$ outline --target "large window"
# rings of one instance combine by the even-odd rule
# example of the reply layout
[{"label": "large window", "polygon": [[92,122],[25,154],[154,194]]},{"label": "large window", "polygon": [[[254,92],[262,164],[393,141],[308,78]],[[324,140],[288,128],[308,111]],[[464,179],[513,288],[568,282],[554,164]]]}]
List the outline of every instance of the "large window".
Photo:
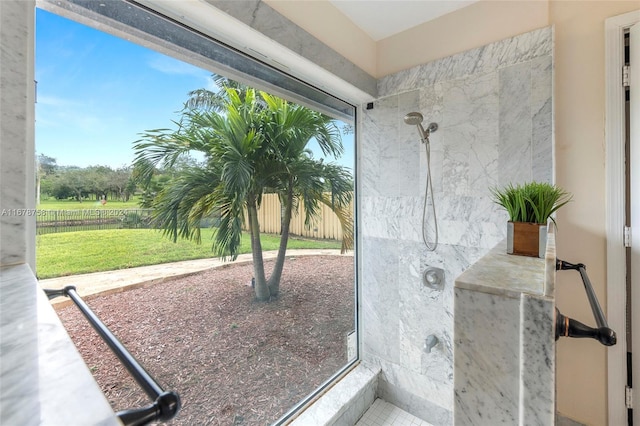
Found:
[{"label": "large window", "polygon": [[[36,133],[40,209],[70,215],[71,210],[85,211],[77,222],[65,216],[66,228],[53,224],[53,216],[39,215],[37,245],[38,278],[125,268],[135,265],[179,260],[168,252],[187,258],[239,256],[240,262],[132,290],[90,298],[89,304],[159,383],[180,393],[184,408],[171,424],[262,424],[284,421],[357,361],[356,289],[354,248],[355,216],[355,108],[347,103],[172,20],[127,2],[60,1],[39,3],[36,18],[36,78],[38,82]],[[115,412],[145,402],[141,391],[73,306],[56,309]],[[75,265],[60,268],[63,258],[89,263],[86,270]],[[173,212],[180,223],[170,221],[172,202],[180,198],[184,204]],[[287,257],[277,256],[283,238],[288,238]],[[142,260],[151,250],[161,246],[154,260]],[[123,263],[118,264],[118,253],[124,244]],[[101,224],[91,222],[100,213]],[[304,220],[314,211],[313,221]],[[238,185],[246,177],[251,183]]]}]

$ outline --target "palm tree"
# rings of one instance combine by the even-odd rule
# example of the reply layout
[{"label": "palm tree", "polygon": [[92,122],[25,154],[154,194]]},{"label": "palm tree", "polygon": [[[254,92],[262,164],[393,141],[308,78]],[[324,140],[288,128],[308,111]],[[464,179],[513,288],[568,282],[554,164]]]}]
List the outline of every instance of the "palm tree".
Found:
[{"label": "palm tree", "polygon": [[[284,262],[292,215],[301,203],[304,207],[306,225],[310,225],[313,218],[317,216],[320,202],[327,205],[337,214],[343,228],[343,251],[353,246],[353,232],[351,216],[347,210],[351,201],[353,185],[350,175],[345,168],[332,164],[326,164],[321,160],[314,160],[308,144],[315,139],[324,155],[339,157],[343,152],[339,129],[328,117],[302,106],[291,103],[263,92],[262,96],[266,104],[264,134],[266,142],[272,147],[274,156],[273,163],[277,171],[275,189],[279,196],[282,206],[281,239],[274,269],[267,283],[270,295],[277,295]],[[328,191],[332,196],[327,196]]]},{"label": "palm tree", "polygon": [[[343,150],[338,129],[329,117],[309,109],[249,88],[225,87],[216,96],[216,107],[200,108],[185,108],[177,131],[159,130],[148,131],[134,145],[136,156],[135,164],[142,176],[150,178],[157,167],[171,168],[181,156],[193,150],[202,152],[206,159],[204,167],[186,167],[161,190],[154,202],[156,223],[175,241],[178,237],[193,239],[200,242],[200,220],[214,213],[221,217],[214,238],[213,249],[217,256],[237,256],[245,215],[250,235],[253,259],[256,299],[267,300],[278,295],[289,233],[289,225],[293,212],[302,204],[305,208],[307,225],[317,213],[320,202],[329,205],[343,222],[343,249],[351,248],[353,241],[352,219],[347,210],[353,189],[352,180],[347,170],[339,166],[314,159],[307,145],[314,138],[325,154],[340,155]],[[266,192],[277,192],[283,205],[282,235],[275,266],[268,280],[265,274],[257,211]]]}]

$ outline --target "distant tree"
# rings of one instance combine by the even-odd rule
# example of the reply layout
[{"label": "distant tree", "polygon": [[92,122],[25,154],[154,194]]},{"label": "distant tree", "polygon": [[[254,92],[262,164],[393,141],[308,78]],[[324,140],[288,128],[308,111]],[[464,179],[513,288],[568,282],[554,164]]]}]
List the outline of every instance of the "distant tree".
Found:
[{"label": "distant tree", "polygon": [[73,197],[77,201],[82,202],[84,197],[89,194],[90,187],[87,186],[86,181],[86,176],[84,170],[78,167],[65,167],[60,169],[59,174],[54,182],[52,191],[54,196],[58,199],[65,199]]},{"label": "distant tree", "polygon": [[98,166],[90,166],[80,170],[83,176],[85,188],[87,189],[89,193],[94,194],[95,200],[99,200],[107,196],[111,188],[111,180],[113,177],[114,171],[108,166],[96,165]]},{"label": "distant tree", "polygon": [[132,175],[130,175],[124,190],[124,197],[123,201],[127,202],[128,201],[129,201],[131,197],[135,195],[137,189],[137,185]]},{"label": "distant tree", "polygon": [[122,167],[115,170],[111,170],[109,181],[109,189],[115,193],[117,199],[121,201],[127,201],[135,189],[135,183],[132,188],[132,167]]},{"label": "distant tree", "polygon": [[108,166],[91,166],[83,168],[72,166],[62,167],[58,166],[52,167],[52,161],[42,162],[44,172],[39,171],[39,175],[42,176],[42,186],[51,195],[59,199],[73,198],[80,201],[91,195],[97,200],[110,196],[110,197],[126,201],[135,193],[136,184],[132,177],[132,167],[124,167],[114,170]]},{"label": "distant tree", "polygon": [[57,161],[55,158],[47,156],[43,154],[39,154],[36,158],[36,205],[39,205],[41,200],[41,190],[42,180],[48,176],[52,176],[56,172],[57,166]]}]

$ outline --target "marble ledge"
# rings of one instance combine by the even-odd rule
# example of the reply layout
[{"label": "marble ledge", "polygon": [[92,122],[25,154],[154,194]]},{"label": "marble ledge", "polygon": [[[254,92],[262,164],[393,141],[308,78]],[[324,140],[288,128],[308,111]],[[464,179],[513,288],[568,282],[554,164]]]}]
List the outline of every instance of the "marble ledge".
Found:
[{"label": "marble ledge", "polygon": [[0,424],[15,425],[90,425],[113,426],[122,425],[95,381],[42,290],[38,287],[36,279],[29,267],[25,264],[0,268],[0,382]]},{"label": "marble ledge", "polygon": [[506,254],[506,239],[497,245],[486,255],[456,278],[455,288],[480,292],[512,298],[520,298],[523,293],[538,296],[554,297],[555,267],[555,241],[554,234],[549,233],[547,239],[546,259]]},{"label": "marble ledge", "polygon": [[[354,424],[366,411],[373,403],[375,399],[378,385],[378,378],[381,371],[379,367],[368,367],[360,363],[332,386],[326,392],[300,413],[297,417],[285,424],[296,426],[328,426],[348,424]],[[346,422],[347,418],[352,419]]]}]

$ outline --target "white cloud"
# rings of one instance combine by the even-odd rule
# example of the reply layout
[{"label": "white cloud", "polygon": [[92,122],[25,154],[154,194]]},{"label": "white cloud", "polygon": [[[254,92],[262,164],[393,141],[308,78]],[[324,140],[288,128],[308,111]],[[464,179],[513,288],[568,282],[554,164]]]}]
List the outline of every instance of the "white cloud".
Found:
[{"label": "white cloud", "polygon": [[75,129],[81,132],[97,132],[106,131],[105,120],[98,115],[94,109],[89,107],[85,104],[71,100],[53,97],[47,97],[42,102],[39,98],[36,110],[36,125],[41,128]]},{"label": "white cloud", "polygon": [[204,75],[209,75],[212,73],[192,65],[173,58],[157,54],[152,56],[148,62],[147,62],[150,67],[162,73],[176,75],[190,75],[200,77]]},{"label": "white cloud", "polygon": [[184,62],[180,60],[159,54],[153,54],[147,62],[148,66],[153,69],[162,73],[170,75],[192,76],[202,80],[201,86],[214,91],[216,87],[211,78],[212,72]]},{"label": "white cloud", "polygon": [[37,104],[55,107],[70,107],[81,106],[77,101],[71,99],[58,97],[54,96],[50,96],[42,95],[38,94],[37,99]]}]

